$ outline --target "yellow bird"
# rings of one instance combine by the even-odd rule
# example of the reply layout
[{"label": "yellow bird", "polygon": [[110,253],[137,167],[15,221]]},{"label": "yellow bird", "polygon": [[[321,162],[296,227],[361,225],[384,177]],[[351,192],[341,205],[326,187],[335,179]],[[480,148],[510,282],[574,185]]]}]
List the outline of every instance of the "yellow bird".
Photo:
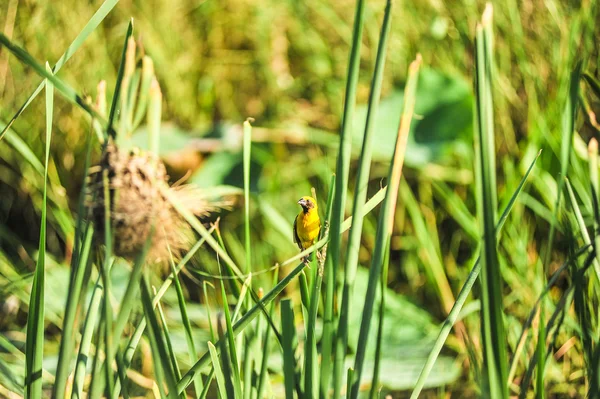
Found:
[{"label": "yellow bird", "polygon": [[301,250],[307,249],[315,243],[318,238],[321,226],[321,222],[318,213],[318,207],[315,199],[309,196],[303,196],[297,203],[301,206],[302,210],[297,216],[294,221],[294,241]]}]

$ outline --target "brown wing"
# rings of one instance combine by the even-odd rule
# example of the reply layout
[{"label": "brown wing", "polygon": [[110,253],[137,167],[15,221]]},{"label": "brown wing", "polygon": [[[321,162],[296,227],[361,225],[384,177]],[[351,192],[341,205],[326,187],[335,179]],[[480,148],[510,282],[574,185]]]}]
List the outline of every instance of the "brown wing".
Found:
[{"label": "brown wing", "polygon": [[302,245],[299,237],[297,231],[297,215],[294,220],[293,227],[293,239],[294,243],[296,243],[300,249],[302,249]]}]

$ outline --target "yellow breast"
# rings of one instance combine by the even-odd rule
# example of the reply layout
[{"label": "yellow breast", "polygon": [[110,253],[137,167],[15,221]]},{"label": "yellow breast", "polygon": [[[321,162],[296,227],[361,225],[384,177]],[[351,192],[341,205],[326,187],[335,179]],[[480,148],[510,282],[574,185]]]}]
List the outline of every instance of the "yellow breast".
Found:
[{"label": "yellow breast", "polygon": [[300,240],[303,250],[313,245],[315,241],[318,237],[321,225],[317,209],[312,209],[305,213],[301,211],[297,217],[296,221],[297,235]]}]

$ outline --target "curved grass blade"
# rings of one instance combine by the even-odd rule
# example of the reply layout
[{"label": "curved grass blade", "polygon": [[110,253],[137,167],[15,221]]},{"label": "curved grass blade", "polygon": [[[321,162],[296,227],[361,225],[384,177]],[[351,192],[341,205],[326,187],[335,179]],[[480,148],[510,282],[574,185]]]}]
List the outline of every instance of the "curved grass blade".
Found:
[{"label": "curved grass blade", "polygon": [[36,73],[54,85],[58,92],[62,94],[64,98],[83,109],[102,125],[107,127],[107,122],[93,107],[90,103],[82,97],[70,86],[62,80],[56,77],[51,71],[46,69],[31,56],[27,51],[13,43],[10,39],[0,32],[0,44],[4,45],[9,51],[25,64],[33,68]]},{"label": "curved grass blade", "polygon": [[[46,81],[46,134],[44,180],[43,199],[38,254],[31,292],[27,322],[25,388],[25,398],[35,398],[42,397],[42,367],[44,340],[45,285],[46,238],[47,193],[48,169],[52,131],[54,95],[54,88],[51,82]],[[46,63],[46,69],[51,72],[50,66]]]},{"label": "curved grass blade", "polygon": [[225,377],[219,360],[219,356],[217,352],[216,348],[213,343],[209,341],[207,344],[208,345],[210,357],[213,364],[213,370],[215,370],[215,375],[217,380],[217,384],[219,391],[220,398],[224,399],[228,398],[226,386],[225,381]]},{"label": "curved grass blade", "polygon": [[[73,55],[81,46],[90,34],[95,30],[108,14],[115,6],[119,0],[106,0],[98,9],[82,30],[76,37],[56,63],[52,69],[52,74],[57,74],[62,67]],[[24,111],[41,91],[46,83],[44,79],[31,94],[17,112],[10,120],[0,133],[0,141],[15,121]],[[58,380],[55,384],[59,384]],[[56,392],[60,392],[59,388]]]}]

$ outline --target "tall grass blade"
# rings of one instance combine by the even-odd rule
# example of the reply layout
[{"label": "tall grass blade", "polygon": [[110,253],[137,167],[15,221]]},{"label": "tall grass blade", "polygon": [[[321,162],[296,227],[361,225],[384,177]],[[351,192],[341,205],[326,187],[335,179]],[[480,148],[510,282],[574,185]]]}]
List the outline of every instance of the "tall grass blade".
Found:
[{"label": "tall grass blade", "polygon": [[[232,373],[228,374],[233,382],[234,394],[234,398],[242,398],[242,393],[238,359],[235,342],[235,336],[233,332],[232,321],[230,314],[227,297],[223,280],[220,281],[221,289],[221,294],[223,302],[223,307],[227,331],[227,338],[229,353],[229,361],[225,362],[230,364]],[[225,342],[223,341],[221,346],[225,347]]]},{"label": "tall grass blade", "polygon": [[110,272],[111,266],[114,261],[112,250],[113,238],[111,220],[111,202],[108,173],[108,170],[102,170],[103,179],[104,199],[104,224],[105,238],[104,236],[105,251],[104,258],[100,272],[103,280],[104,290],[103,300],[104,320],[104,325],[105,329],[104,333],[106,357],[103,368],[106,374],[106,382],[108,385],[108,392],[112,392],[114,387],[112,361],[114,358],[114,353],[112,339],[113,311],[111,301],[112,284]]},{"label": "tall grass blade", "polygon": [[536,349],[537,353],[538,362],[537,367],[536,390],[536,399],[544,399],[545,397],[544,376],[546,360],[546,338],[544,320],[544,314],[543,307],[540,311],[539,324],[538,330],[537,345]]},{"label": "tall grass blade", "polygon": [[244,217],[245,239],[245,243],[246,263],[245,270],[247,274],[251,269],[251,247],[250,224],[250,170],[251,148],[251,141],[252,127],[249,120],[246,120],[243,125],[243,154],[244,186]]},{"label": "tall grass blade", "polygon": [[351,390],[348,397],[354,399],[358,397],[361,378],[363,371],[367,344],[370,331],[376,292],[381,278],[381,272],[386,255],[387,245],[391,238],[401,176],[408,136],[414,110],[419,68],[421,63],[421,56],[419,54],[409,67],[408,79],[405,89],[404,105],[392,161],[388,174],[388,188],[382,209],[379,217],[374,249],[369,273],[369,277],[363,310],[354,366],[354,372]]},{"label": "tall grass blade", "polygon": [[115,88],[109,114],[107,129],[108,134],[114,139],[116,137],[116,133],[113,127],[113,123],[115,118],[117,114],[117,110],[121,93],[121,88],[123,80],[123,76],[125,71],[126,56],[129,39],[133,32],[133,18],[129,22],[125,37],[122,53],[121,60],[119,67],[115,84]]},{"label": "tall grass blade", "polygon": [[389,265],[390,251],[390,242],[388,240],[380,283],[381,287],[381,296],[379,304],[378,326],[377,333],[376,346],[374,362],[374,367],[370,393],[369,397],[372,399],[376,399],[381,388],[379,385],[379,378],[381,366],[381,357],[383,334],[385,315],[385,296],[387,288],[387,281]]},{"label": "tall grass blade", "polygon": [[225,381],[225,377],[220,363],[218,354],[216,349],[213,343],[209,341],[207,344],[209,349],[210,357],[213,364],[213,368],[215,371],[215,376],[216,376],[219,395],[221,399],[225,399],[228,398]]},{"label": "tall grass blade", "polygon": [[[286,399],[294,399],[295,375],[295,370],[296,366],[294,344],[296,333],[293,310],[292,307],[291,299],[287,298],[282,300],[280,304],[282,332],[283,360],[284,383],[285,389],[285,395]],[[312,372],[312,370],[305,370],[305,378],[308,378],[308,374]],[[305,390],[305,393],[312,392]],[[312,393],[310,393],[311,397],[314,397]]]},{"label": "tall grass blade", "polygon": [[502,279],[498,260],[495,233],[497,201],[496,194],[496,185],[495,144],[492,89],[493,76],[492,7],[489,2],[484,12],[481,24],[477,26],[476,41],[476,78],[475,147],[476,160],[475,169],[477,184],[477,210],[481,233],[483,234],[481,260],[482,267],[481,282],[482,289],[481,298],[481,322],[484,364],[484,380],[482,388],[483,395],[492,399],[508,397],[506,343],[502,299]]},{"label": "tall grass blade", "polygon": [[372,155],[372,142],[379,106],[384,69],[386,59],[388,38],[391,27],[391,1],[387,1],[378,45],[375,68],[372,80],[362,146],[357,174],[352,213],[355,217],[350,231],[346,254],[346,260],[344,276],[344,282],[339,322],[337,328],[334,363],[334,378],[333,382],[334,388],[334,397],[339,397],[342,385],[344,362],[348,345],[348,329],[349,309],[358,263],[363,223],[362,210],[366,200]]},{"label": "tall grass blade", "polygon": [[[42,398],[42,366],[44,342],[45,284],[46,244],[47,193],[48,172],[52,131],[54,100],[54,87],[51,82],[46,81],[46,133],[44,179],[43,200],[42,204],[38,255],[32,284],[27,323],[26,350],[25,391],[25,398]],[[46,64],[46,70],[51,71],[49,64]]]},{"label": "tall grass blade", "polygon": [[74,332],[78,330],[75,324],[77,307],[80,301],[81,292],[84,284],[84,276],[87,268],[92,242],[93,232],[93,226],[87,223],[85,235],[80,249],[77,253],[77,258],[72,267],[73,278],[68,292],[60,347],[55,382],[53,388],[53,397],[57,399],[64,399],[67,380],[70,368],[71,358],[74,346],[75,339]]},{"label": "tall grass blade", "polygon": [[319,265],[315,270],[310,296],[308,300],[309,305],[306,323],[306,338],[304,350],[304,394],[311,397],[318,397],[317,391],[318,387],[319,365],[317,359],[317,353],[316,322],[319,305],[319,292],[320,294],[323,278],[323,265]]},{"label": "tall grass blade", "polygon": [[326,262],[325,279],[325,288],[322,343],[321,375],[320,384],[320,397],[325,399],[328,395],[331,367],[331,357],[334,352],[335,339],[334,328],[334,297],[337,284],[337,273],[341,252],[341,224],[344,219],[344,215],[349,174],[352,144],[351,139],[356,101],[356,95],[360,65],[360,54],[364,22],[365,0],[357,0],[355,10],[351,49],[349,59],[343,112],[340,135],[340,143],[337,158],[335,181],[335,193],[331,221],[331,240],[328,250],[328,256],[331,260]]},{"label": "tall grass blade", "polygon": [[153,77],[150,86],[148,94],[149,102],[148,101],[147,123],[149,152],[153,154],[158,158],[159,154],[160,144],[161,118],[162,114],[162,93],[159,84],[155,77]]},{"label": "tall grass blade", "polygon": [[104,333],[105,329],[103,325],[102,315],[97,328],[94,340],[95,351],[90,377],[90,382],[88,390],[87,397],[91,399],[98,399],[104,394],[105,380],[103,379],[102,366],[102,358],[105,351],[104,344]]},{"label": "tall grass blade", "polygon": [[[587,245],[592,246],[592,242],[581,210],[579,206],[573,189],[569,179],[565,177],[565,184],[570,202],[583,241]],[[600,265],[597,258],[593,261],[594,265],[594,269],[596,277],[598,282],[600,282]]]},{"label": "tall grass blade", "polygon": [[[599,208],[600,200],[600,182],[598,168],[598,141],[593,137],[588,144],[589,166],[591,185],[592,204],[594,216],[594,244],[595,248],[600,248],[600,212]],[[600,283],[600,251],[596,251],[596,259],[594,266],[599,283]]]},{"label": "tall grass blade", "polygon": [[156,307],[158,311],[161,325],[164,332],[166,345],[166,350],[168,355],[169,361],[174,371],[176,380],[181,379],[181,374],[180,370],[173,347],[167,323],[161,303],[159,301]]},{"label": "tall grass blade", "polygon": [[[318,377],[322,374],[319,369],[317,350],[317,338],[316,334],[317,326],[317,316],[325,266],[324,262],[331,262],[331,258],[321,256],[318,262],[318,266],[312,270],[312,283],[310,286],[310,297],[307,288],[305,293],[304,286],[309,284],[303,282],[306,278],[304,272],[300,275],[302,301],[307,307],[305,321],[306,338],[304,349],[304,373],[305,395],[318,396],[317,388],[320,388],[318,384]],[[329,230],[329,221],[331,220],[333,203],[335,196],[335,176],[332,176],[330,183],[326,209],[325,226],[321,233],[322,236],[327,235]],[[323,247],[322,254],[326,254],[327,250],[327,246]]]},{"label": "tall grass blade", "polygon": [[589,376],[590,384],[587,397],[591,398],[600,397],[600,346],[596,345],[592,362],[591,367],[593,371],[593,374]]},{"label": "tall grass blade", "polygon": [[[91,343],[93,337],[94,327],[97,323],[98,313],[101,304],[103,287],[101,281],[101,276],[99,276],[92,292],[92,294],[85,318],[83,330],[78,353],[74,376],[73,388],[71,398],[74,399],[80,399],[84,398],[83,391],[84,382]],[[98,351],[98,346],[96,348]]]},{"label": "tall grass blade", "polygon": [[[582,68],[582,63],[580,60],[576,65],[571,74],[570,80],[569,91],[562,118],[561,163],[560,174],[564,177],[568,176],[569,164],[572,151],[576,115],[579,102],[578,99]],[[556,201],[552,217],[546,250],[543,260],[545,269],[548,267],[552,250],[556,227],[557,217],[559,211],[564,183],[564,179],[558,179],[558,185]]]},{"label": "tall grass blade", "polygon": [[[77,210],[78,216],[75,229],[75,238],[73,255],[71,259],[71,272],[69,286],[69,296],[67,300],[67,307],[65,310],[65,321],[63,327],[63,334],[61,337],[61,346],[64,339],[65,328],[68,330],[72,328],[70,321],[69,316],[75,309],[68,309],[72,307],[71,302],[75,298],[75,303],[79,303],[79,296],[81,289],[80,276],[78,275],[83,274],[89,253],[89,243],[86,245],[86,237],[93,233],[93,227],[91,223],[86,223],[83,216],[86,211],[86,194],[88,191],[88,181],[87,177],[91,162],[92,150],[93,126],[93,120],[91,120],[90,129],[87,139],[84,166],[84,176],[79,194]],[[83,261],[82,257],[86,251],[88,252]],[[69,350],[66,357],[71,357],[70,350]],[[79,266],[83,264],[83,269]],[[59,363],[61,357],[59,354]],[[69,322],[69,326],[65,325]],[[62,390],[59,387],[58,391]]]},{"label": "tall grass blade", "polygon": [[160,390],[164,389],[162,385],[163,377],[168,389],[168,395],[169,399],[174,399],[178,398],[178,393],[176,385],[176,380],[173,368],[168,359],[168,355],[165,349],[165,344],[159,324],[155,314],[148,284],[145,277],[141,281],[141,298],[145,316],[149,326],[148,332],[148,336],[153,352],[155,356],[153,360],[154,368]]},{"label": "tall grass blade", "polygon": [[[193,338],[193,335],[190,320],[188,315],[186,303],[182,287],[177,274],[175,264],[171,256],[171,261],[170,261],[173,279],[175,285],[179,307],[185,334],[190,363],[193,363],[197,357],[197,352]],[[201,376],[197,375],[194,380],[194,387],[196,394],[197,399],[203,390],[203,385]]]},{"label": "tall grass blade", "polygon": [[[245,250],[245,266],[244,271],[251,274],[252,268],[251,264],[252,260],[250,228],[250,170],[251,152],[252,132],[251,119],[249,118],[243,124],[243,169],[244,191],[244,228]],[[251,366],[254,360],[254,352],[252,348],[254,344],[255,335],[251,334],[245,334],[244,337],[246,350],[244,352],[243,364],[244,388],[244,399],[249,399],[252,392],[252,379]],[[251,302],[247,299],[243,304],[239,298],[239,305],[250,305]],[[251,287],[251,278],[249,282],[249,287]],[[250,306],[243,306],[245,308]]]},{"label": "tall grass blade", "polygon": [[[263,398],[263,394],[268,375],[268,369],[267,369],[270,351],[269,340],[271,329],[267,327],[264,333],[264,337],[262,343],[263,348],[259,374],[258,375],[258,380],[256,398],[258,399]],[[273,276],[273,285],[275,285],[278,280],[279,272],[277,268]],[[271,316],[274,311],[275,306],[275,302],[273,300],[269,312]],[[262,300],[262,294],[261,297]]]}]

